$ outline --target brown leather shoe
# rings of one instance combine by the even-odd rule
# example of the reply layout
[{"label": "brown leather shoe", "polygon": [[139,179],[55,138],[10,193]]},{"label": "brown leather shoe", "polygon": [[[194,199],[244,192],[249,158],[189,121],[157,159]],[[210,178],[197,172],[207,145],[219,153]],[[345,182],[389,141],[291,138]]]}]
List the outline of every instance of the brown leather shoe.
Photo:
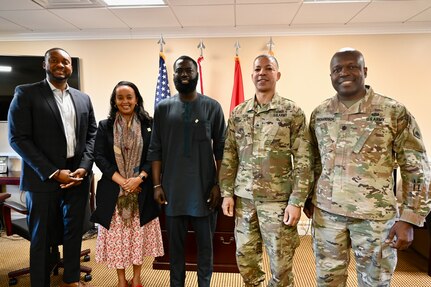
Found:
[{"label": "brown leather shoe", "polygon": [[62,287],[92,287],[94,286],[90,284],[82,281],[78,281],[80,282],[67,283],[61,282],[63,283],[59,286]]}]

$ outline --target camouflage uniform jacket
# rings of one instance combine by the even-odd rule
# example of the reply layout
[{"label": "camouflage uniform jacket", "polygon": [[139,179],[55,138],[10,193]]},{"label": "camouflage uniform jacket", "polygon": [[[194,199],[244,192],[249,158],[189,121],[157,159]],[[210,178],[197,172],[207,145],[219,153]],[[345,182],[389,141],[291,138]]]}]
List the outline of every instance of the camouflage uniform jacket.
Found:
[{"label": "camouflage uniform jacket", "polygon": [[303,112],[294,102],[275,94],[271,102],[263,106],[259,106],[253,97],[234,109],[228,122],[228,127],[220,175],[220,184],[223,197],[232,197],[234,194],[241,197],[262,201],[289,201],[291,205],[302,206],[308,194],[311,155],[306,118]]},{"label": "camouflage uniform jacket", "polygon": [[[418,126],[414,118],[403,105],[392,99],[373,92],[371,88],[367,86],[366,96],[348,108],[338,100],[337,95],[325,101],[313,111],[310,121],[310,130],[312,147],[314,155],[314,178],[318,179],[314,189],[313,202],[317,207],[335,214],[361,219],[386,220],[398,215],[400,220],[421,226],[430,208],[429,190],[430,178],[429,165],[425,149]],[[393,180],[392,173],[398,163],[402,180],[402,190],[398,197],[400,201],[397,207],[397,200],[393,190]]]}]

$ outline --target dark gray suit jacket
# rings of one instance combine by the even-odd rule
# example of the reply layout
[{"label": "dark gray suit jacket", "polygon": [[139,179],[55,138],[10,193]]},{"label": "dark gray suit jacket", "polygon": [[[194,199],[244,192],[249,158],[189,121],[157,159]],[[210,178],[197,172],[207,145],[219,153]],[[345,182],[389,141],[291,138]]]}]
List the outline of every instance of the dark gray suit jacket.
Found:
[{"label": "dark gray suit jacket", "polygon": [[[20,188],[25,191],[40,192],[53,192],[59,188],[59,183],[48,178],[57,170],[66,168],[67,150],[66,138],[60,113],[52,91],[46,79],[40,82],[18,86],[15,90],[15,94],[10,106],[8,117],[9,142],[12,148],[21,156],[23,161]],[[70,91],[76,114],[76,146],[73,166],[73,170],[81,167],[91,172],[93,161],[93,153],[94,143],[97,126],[92,105],[88,95],[70,87]]]}]

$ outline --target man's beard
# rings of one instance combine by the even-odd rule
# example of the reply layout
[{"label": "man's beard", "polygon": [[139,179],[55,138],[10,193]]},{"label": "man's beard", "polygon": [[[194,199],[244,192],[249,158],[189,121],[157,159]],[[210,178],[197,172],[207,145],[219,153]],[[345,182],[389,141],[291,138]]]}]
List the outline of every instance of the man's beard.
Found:
[{"label": "man's beard", "polygon": [[59,77],[54,75],[50,70],[46,70],[46,72],[49,76],[52,79],[56,81],[61,82],[66,80],[70,78],[71,74],[71,73],[69,74],[65,73],[64,75]]},{"label": "man's beard", "polygon": [[179,93],[183,94],[187,94],[195,91],[198,81],[198,74],[194,79],[190,79],[189,82],[190,83],[184,84],[181,82],[181,78],[179,77],[174,78],[174,83],[176,88]]}]

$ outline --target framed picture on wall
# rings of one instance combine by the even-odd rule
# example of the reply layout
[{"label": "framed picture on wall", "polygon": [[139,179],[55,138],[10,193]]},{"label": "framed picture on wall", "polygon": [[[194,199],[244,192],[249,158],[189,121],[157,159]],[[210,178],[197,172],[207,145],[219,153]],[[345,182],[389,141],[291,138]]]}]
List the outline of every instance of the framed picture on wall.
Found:
[{"label": "framed picture on wall", "polygon": [[6,156],[0,156],[0,173],[7,173],[8,161],[8,157]]}]

